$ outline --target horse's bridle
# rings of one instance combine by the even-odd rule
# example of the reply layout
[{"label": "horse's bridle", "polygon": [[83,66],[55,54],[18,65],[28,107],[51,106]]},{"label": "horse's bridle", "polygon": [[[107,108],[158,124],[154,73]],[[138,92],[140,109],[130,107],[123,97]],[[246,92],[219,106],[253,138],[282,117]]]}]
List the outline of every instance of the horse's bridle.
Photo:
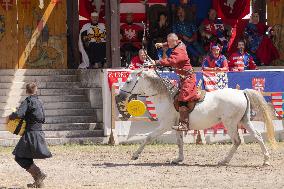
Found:
[{"label": "horse's bridle", "polygon": [[[138,78],[139,79],[138,77],[137,79],[134,85],[130,91],[126,91],[121,89],[119,90],[121,91],[128,94],[135,95],[139,97],[146,97],[150,97],[158,95],[158,94],[151,95],[147,95],[147,96],[146,95],[138,94],[133,94],[132,92],[136,86],[138,82]],[[141,76],[137,76],[139,77],[140,77]]]}]

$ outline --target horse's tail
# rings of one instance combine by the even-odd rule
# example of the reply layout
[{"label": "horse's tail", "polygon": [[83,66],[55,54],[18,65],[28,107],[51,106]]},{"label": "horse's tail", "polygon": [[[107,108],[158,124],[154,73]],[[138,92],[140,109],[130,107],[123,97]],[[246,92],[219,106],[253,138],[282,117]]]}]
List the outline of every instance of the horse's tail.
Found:
[{"label": "horse's tail", "polygon": [[260,92],[252,89],[245,89],[244,92],[247,96],[249,99],[251,106],[255,109],[259,110],[262,114],[267,131],[267,136],[268,140],[272,145],[274,148],[276,145],[276,144],[274,128],[272,120],[272,112],[270,108],[264,98]]}]

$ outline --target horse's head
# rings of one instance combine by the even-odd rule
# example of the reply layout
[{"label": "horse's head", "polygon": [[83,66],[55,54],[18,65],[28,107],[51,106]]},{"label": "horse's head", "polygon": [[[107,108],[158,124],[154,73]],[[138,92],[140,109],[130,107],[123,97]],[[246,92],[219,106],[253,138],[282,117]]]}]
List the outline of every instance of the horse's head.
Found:
[{"label": "horse's head", "polygon": [[145,69],[140,69],[132,72],[129,76],[127,80],[120,90],[119,94],[118,96],[123,99],[124,99],[129,95],[148,96],[153,96],[155,92],[151,87],[151,83],[150,82],[147,78],[151,77],[158,77],[153,70]]}]

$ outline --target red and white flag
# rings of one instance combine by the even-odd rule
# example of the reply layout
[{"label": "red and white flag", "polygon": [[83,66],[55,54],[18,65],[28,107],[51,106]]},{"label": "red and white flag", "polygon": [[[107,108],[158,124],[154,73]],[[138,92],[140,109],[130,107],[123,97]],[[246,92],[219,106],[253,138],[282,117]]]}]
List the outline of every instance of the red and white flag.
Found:
[{"label": "red and white flag", "polygon": [[124,84],[128,78],[131,72],[129,71],[109,71],[108,74],[108,83],[110,88],[110,90],[113,85],[115,86],[115,94],[118,94],[119,92],[119,90]]},{"label": "red and white flag", "polygon": [[271,96],[272,101],[271,99],[271,101],[276,111],[276,112],[280,118],[284,118],[284,93],[279,92],[277,93],[272,93]]},{"label": "red and white flag", "polygon": [[220,89],[228,88],[228,80],[227,73],[225,72],[203,72],[203,79],[205,90],[210,92],[211,91],[217,90]]},{"label": "red and white flag", "polygon": [[147,5],[151,6],[155,4],[161,4],[166,6],[167,2],[167,0],[143,0],[121,0],[120,3],[120,19],[122,23],[125,23],[127,13],[133,13],[134,22],[137,23],[141,23],[143,20],[145,23],[146,19],[146,7],[145,3],[146,1]]},{"label": "red and white flag", "polygon": [[263,92],[265,88],[265,78],[253,78],[252,81],[252,87],[255,91],[256,90],[260,92]]}]

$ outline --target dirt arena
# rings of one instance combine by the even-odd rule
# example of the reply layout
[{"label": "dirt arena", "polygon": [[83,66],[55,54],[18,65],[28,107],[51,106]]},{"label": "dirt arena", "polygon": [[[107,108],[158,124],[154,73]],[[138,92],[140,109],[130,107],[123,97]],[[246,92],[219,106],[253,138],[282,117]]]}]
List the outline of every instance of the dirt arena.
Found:
[{"label": "dirt arena", "polygon": [[[43,168],[48,175],[46,182],[46,188],[58,189],[65,188],[79,189],[96,188],[152,188],[200,188],[205,189],[212,188],[240,188],[244,189],[261,188],[274,188],[284,189],[284,143],[280,143],[278,150],[272,152],[271,162],[272,166],[264,167],[262,165],[263,158],[259,146],[255,144],[241,145],[229,166],[216,166],[217,162],[224,156],[229,149],[231,145],[185,145],[185,160],[183,164],[177,165],[171,165],[166,162],[177,155],[177,147],[174,145],[148,145],[139,160],[134,161],[130,160],[132,153],[137,149],[138,145],[114,146],[61,146],[51,147],[54,157],[48,160],[40,160],[36,161],[39,166]],[[12,148],[0,148],[0,189],[13,188],[23,188],[27,182],[31,182],[32,178],[14,162],[11,154]]]}]

